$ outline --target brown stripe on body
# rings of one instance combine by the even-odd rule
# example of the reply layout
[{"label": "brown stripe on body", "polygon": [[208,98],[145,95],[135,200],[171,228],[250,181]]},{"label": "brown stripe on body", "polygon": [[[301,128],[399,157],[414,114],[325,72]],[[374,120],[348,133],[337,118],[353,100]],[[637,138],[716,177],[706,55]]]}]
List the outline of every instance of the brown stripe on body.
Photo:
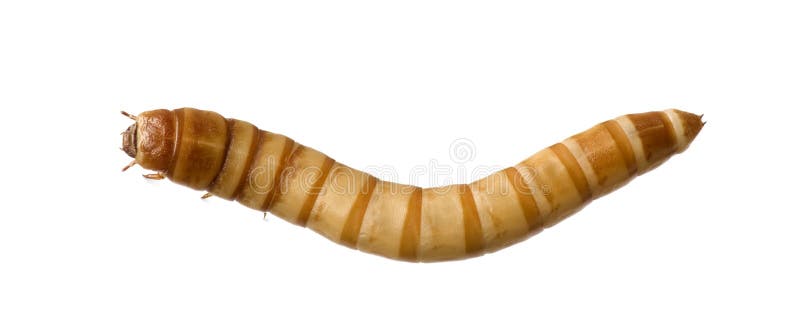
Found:
[{"label": "brown stripe on body", "polygon": [[503,170],[512,186],[512,187],[516,194],[520,203],[530,231],[541,229],[541,218],[537,204],[532,192],[522,176],[517,169],[513,167],[510,167]]},{"label": "brown stripe on body", "polygon": [[634,124],[641,142],[646,161],[651,164],[655,163],[672,154],[676,150],[677,142],[673,128],[666,115],[662,112],[646,112],[648,113],[631,114],[626,116]]},{"label": "brown stripe on body", "polygon": [[[377,182],[367,205],[358,235],[357,248],[364,251],[394,258],[399,258],[400,249],[409,209],[409,202],[417,187],[382,181],[376,178]],[[335,235],[335,240],[340,241],[342,230],[341,227]],[[347,213],[344,213],[342,219],[347,220]],[[361,182],[359,188],[363,186],[366,180]],[[353,207],[348,206],[348,211]],[[363,174],[367,177],[373,176]],[[416,260],[416,256],[411,259]]]},{"label": "brown stripe on body", "polygon": [[621,126],[614,120],[609,120],[601,124],[606,129],[613,139],[617,147],[621,153],[627,167],[629,175],[635,175],[638,169],[636,160],[631,143]]},{"label": "brown stripe on body", "polygon": [[482,228],[475,201],[470,186],[462,184],[454,188],[459,191],[463,211],[465,246],[465,250],[467,254],[480,254],[484,248],[484,242]]},{"label": "brown stripe on body", "polygon": [[[616,188],[631,178],[630,167],[625,160],[624,155],[612,135],[604,125],[600,124],[576,135],[565,141],[565,143],[573,143],[577,145],[588,163],[595,180],[589,179],[593,194],[595,198],[608,192]],[[575,151],[574,147],[571,151]]]},{"label": "brown stripe on body", "polygon": [[228,131],[229,139],[227,145],[226,155],[223,165],[215,179],[209,187],[208,191],[215,196],[229,200],[236,199],[242,189],[251,168],[253,167],[252,162],[255,157],[259,139],[259,130],[252,124],[242,121],[233,119],[229,119],[229,126]]},{"label": "brown stripe on body", "polygon": [[264,203],[275,190],[278,186],[276,183],[278,177],[276,176],[282,162],[282,155],[284,151],[293,147],[294,143],[291,139],[281,135],[268,132],[269,131],[258,130],[256,134],[256,144],[250,165],[246,172],[246,179],[238,190],[235,200],[248,207],[264,212]]},{"label": "brown stripe on body", "polygon": [[175,140],[173,152],[173,157],[169,166],[166,172],[166,176],[170,177],[174,174],[175,168],[178,162],[178,161],[182,147],[182,137],[184,132],[184,128],[185,123],[184,118],[184,113],[183,109],[177,109],[173,111],[175,119]]},{"label": "brown stripe on body", "polygon": [[563,143],[559,143],[549,147],[555,154],[568,172],[583,202],[589,201],[592,197],[592,193],[585,175],[576,159],[569,150]]},{"label": "brown stripe on body", "polygon": [[281,193],[283,186],[284,170],[289,163],[292,156],[303,146],[295,142],[290,138],[288,138],[289,141],[285,144],[283,150],[278,158],[276,169],[276,172],[272,181],[273,186],[267,194],[261,206],[261,211],[268,211],[275,200]]},{"label": "brown stripe on body", "polygon": [[417,187],[413,191],[410,197],[404,223],[402,235],[399,252],[399,257],[405,260],[414,261],[418,261],[418,249],[420,242],[420,232],[422,200],[422,189]]},{"label": "brown stripe on body", "polygon": [[253,133],[253,137],[251,141],[251,145],[249,148],[244,170],[240,176],[240,179],[238,180],[238,184],[231,196],[231,198],[237,198],[247,183],[246,179],[248,178],[249,172],[253,166],[255,160],[255,156],[259,145],[260,130],[259,130],[253,126],[256,129]]},{"label": "brown stripe on body", "polygon": [[362,189],[359,190],[359,194],[348,215],[347,220],[343,227],[340,239],[342,243],[350,247],[355,248],[358,242],[359,235],[366,210],[378,181],[375,177],[370,176],[367,182]]},{"label": "brown stripe on body", "polygon": [[305,200],[297,218],[297,225],[305,226],[311,211],[317,198],[321,192],[322,186],[335,161],[331,158],[325,155],[325,161],[320,168],[320,174],[311,187],[307,189],[307,197]]},{"label": "brown stripe on body", "polygon": [[227,120],[217,113],[189,108],[185,108],[176,110],[177,117],[182,117],[181,123],[180,144],[174,157],[172,167],[167,176],[174,182],[198,190],[207,188],[221,170],[225,157],[224,152],[227,148],[226,142],[229,138]]},{"label": "brown stripe on body", "polygon": [[233,129],[234,124],[235,120],[231,119],[226,119],[227,131],[225,146],[223,154],[223,163],[220,169],[214,178],[208,186],[209,190],[210,189],[214,188],[222,175],[228,161],[228,155],[230,148],[232,138],[234,134]]},{"label": "brown stripe on body", "polygon": [[677,150],[678,143],[677,134],[675,130],[675,127],[669,117],[669,115],[662,111],[658,113],[661,117],[664,124],[667,130],[668,139],[667,141],[672,143],[672,146]]}]

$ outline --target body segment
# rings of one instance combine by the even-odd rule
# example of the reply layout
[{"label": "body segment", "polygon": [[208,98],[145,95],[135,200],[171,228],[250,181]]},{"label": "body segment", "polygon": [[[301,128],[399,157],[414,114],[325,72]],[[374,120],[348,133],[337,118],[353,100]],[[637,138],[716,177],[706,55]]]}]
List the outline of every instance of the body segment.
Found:
[{"label": "body segment", "polygon": [[285,136],[261,130],[247,122],[225,118],[214,112],[183,108],[170,111],[163,109],[145,112],[136,117],[136,123],[123,134],[123,149],[141,166],[161,173],[174,182],[229,200],[235,200],[248,207],[273,214],[292,223],[307,227],[340,244],[390,258],[411,261],[437,261],[462,259],[505,248],[555,224],[598,197],[610,192],[639,175],[659,165],[671,156],[686,149],[703,126],[699,116],[689,113],[673,110],[626,115],[599,124],[535,154],[515,165],[470,183],[423,189],[415,186],[386,182],[340,163],[320,152],[300,144]]}]

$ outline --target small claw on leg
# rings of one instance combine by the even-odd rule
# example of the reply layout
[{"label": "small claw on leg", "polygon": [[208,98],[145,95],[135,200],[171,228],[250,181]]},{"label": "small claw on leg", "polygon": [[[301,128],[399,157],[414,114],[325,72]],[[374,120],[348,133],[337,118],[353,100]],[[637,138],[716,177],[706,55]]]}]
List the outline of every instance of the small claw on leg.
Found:
[{"label": "small claw on leg", "polygon": [[136,164],[136,160],[132,160],[131,162],[124,167],[122,168],[122,172],[126,171],[127,170],[131,167],[135,165]]},{"label": "small claw on leg", "polygon": [[162,173],[160,172],[158,173],[148,174],[144,174],[143,177],[147,179],[156,180],[161,180],[167,177]]},{"label": "small claw on leg", "polygon": [[209,198],[213,196],[213,194],[209,193],[205,193],[202,197],[201,195],[201,199],[205,199]]}]

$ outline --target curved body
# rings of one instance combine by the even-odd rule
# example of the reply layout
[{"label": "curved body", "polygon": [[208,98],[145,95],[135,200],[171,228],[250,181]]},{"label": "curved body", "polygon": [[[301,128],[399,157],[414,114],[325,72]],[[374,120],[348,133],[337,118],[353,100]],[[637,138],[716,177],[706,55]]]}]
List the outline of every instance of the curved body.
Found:
[{"label": "curved body", "polygon": [[429,188],[386,182],[337,162],[323,153],[302,145],[285,136],[261,130],[244,121],[225,118],[214,112],[184,108],[171,111],[164,109],[145,112],[135,117],[136,121],[123,135],[123,149],[142,167],[160,172],[174,182],[230,200],[235,200],[248,207],[273,214],[285,220],[311,229],[338,243],[367,252],[395,259],[426,262],[461,259],[479,255],[509,246],[553,225],[594,199],[611,191],[686,149],[703,126],[700,117],[683,111],[671,110],[626,115],[604,122],[542,150],[517,164],[471,183]]}]

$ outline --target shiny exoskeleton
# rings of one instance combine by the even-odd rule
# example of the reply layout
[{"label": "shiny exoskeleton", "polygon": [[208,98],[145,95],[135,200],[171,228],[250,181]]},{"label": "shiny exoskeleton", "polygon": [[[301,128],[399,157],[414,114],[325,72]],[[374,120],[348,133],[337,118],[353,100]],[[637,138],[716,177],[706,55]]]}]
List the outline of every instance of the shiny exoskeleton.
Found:
[{"label": "shiny exoskeleton", "polygon": [[468,184],[459,184],[426,189],[379,180],[366,173],[350,168],[311,148],[304,146],[285,136],[261,130],[248,122],[225,118],[217,113],[188,108],[174,110],[158,109],[131,116],[136,122],[123,133],[123,150],[136,160],[132,163],[159,172],[150,178],[166,177],[174,182],[224,198],[263,212],[270,212],[285,220],[311,229],[340,244],[390,258],[411,261],[435,261],[463,259],[506,247],[553,225],[591,201],[615,189],[687,148],[704,125],[700,116],[674,109],[627,115],[601,123],[537,153],[515,165]]}]

